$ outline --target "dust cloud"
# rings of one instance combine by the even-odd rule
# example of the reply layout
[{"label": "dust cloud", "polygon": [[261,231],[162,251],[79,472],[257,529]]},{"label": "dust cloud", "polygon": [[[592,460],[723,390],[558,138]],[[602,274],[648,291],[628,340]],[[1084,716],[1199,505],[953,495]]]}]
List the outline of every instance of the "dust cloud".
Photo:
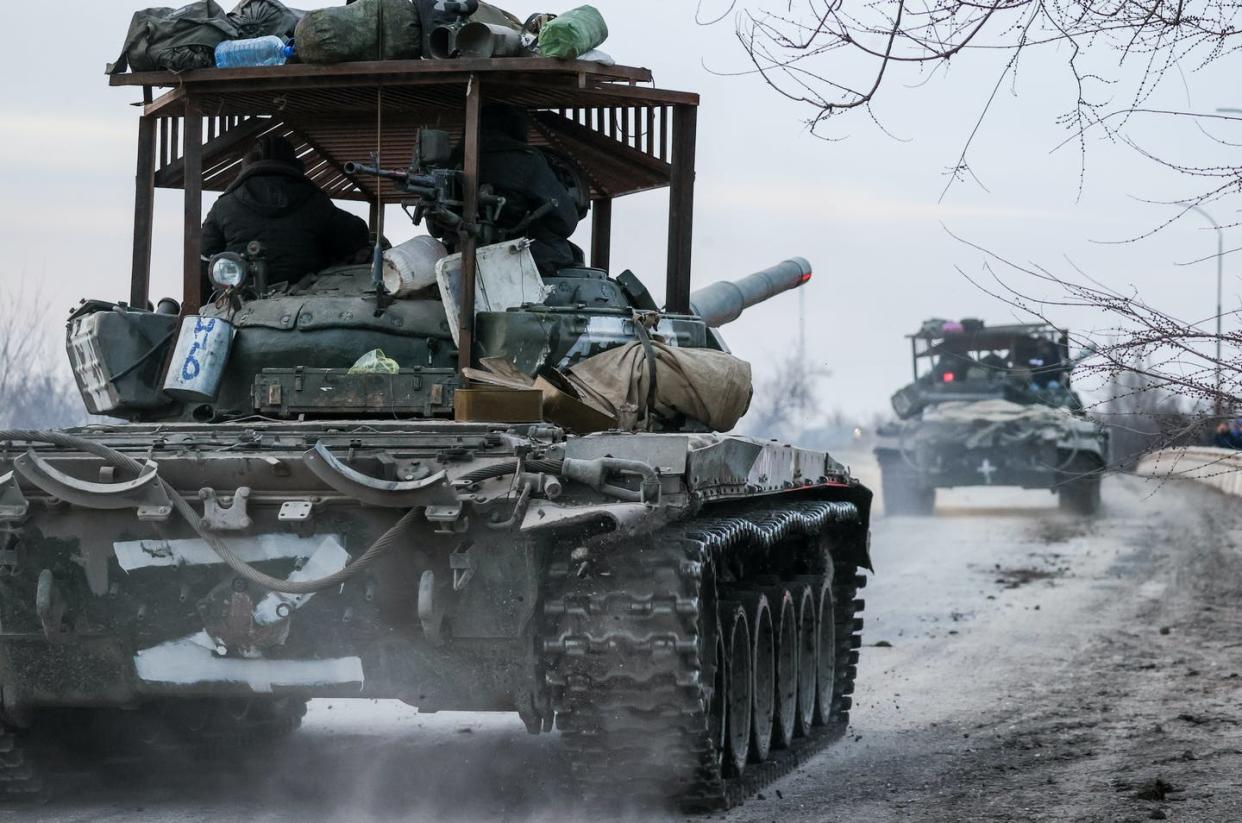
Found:
[{"label": "dust cloud", "polygon": [[567,757],[555,735],[529,736],[516,716],[445,713],[425,716],[395,701],[314,700],[303,729],[291,737],[244,750],[204,754],[186,750],[163,750],[130,757],[117,751],[82,758],[58,775],[58,789],[47,806],[22,813],[23,823],[65,823],[78,820],[147,822],[240,819],[255,821],[348,821],[361,823],[503,821],[507,823],[570,823],[583,820],[654,823],[675,820],[665,811],[637,806],[587,807],[576,799]]}]

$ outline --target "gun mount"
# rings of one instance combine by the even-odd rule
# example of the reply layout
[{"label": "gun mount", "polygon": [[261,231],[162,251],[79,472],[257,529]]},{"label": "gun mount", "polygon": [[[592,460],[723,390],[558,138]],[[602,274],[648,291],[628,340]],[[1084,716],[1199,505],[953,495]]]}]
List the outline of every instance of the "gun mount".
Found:
[{"label": "gun mount", "polygon": [[451,136],[440,129],[420,129],[417,138],[417,150],[409,168],[404,171],[384,169],[373,163],[348,162],[344,167],[345,174],[353,176],[369,176],[394,182],[399,190],[411,198],[400,203],[415,226],[427,223],[433,234],[449,241],[450,248],[457,248],[461,235],[469,234],[479,245],[486,246],[525,236],[531,227],[560,205],[556,199],[543,199],[514,222],[503,226],[501,219],[508,203],[508,198],[495,192],[490,184],[481,184],[478,189],[476,214],[466,215],[465,194],[466,181],[464,169],[453,167]]}]

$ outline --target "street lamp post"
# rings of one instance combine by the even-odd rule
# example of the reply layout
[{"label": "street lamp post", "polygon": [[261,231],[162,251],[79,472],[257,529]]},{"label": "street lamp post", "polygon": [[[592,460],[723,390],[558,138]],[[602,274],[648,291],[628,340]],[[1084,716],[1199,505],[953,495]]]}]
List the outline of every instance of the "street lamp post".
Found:
[{"label": "street lamp post", "polygon": [[1216,316],[1215,397],[1214,410],[1218,419],[1223,415],[1222,380],[1223,290],[1223,231],[1220,226],[1211,215],[1199,206],[1195,205],[1189,208],[1201,215],[1209,221],[1217,232],[1218,244],[1218,249],[1216,257],[1217,269]]}]

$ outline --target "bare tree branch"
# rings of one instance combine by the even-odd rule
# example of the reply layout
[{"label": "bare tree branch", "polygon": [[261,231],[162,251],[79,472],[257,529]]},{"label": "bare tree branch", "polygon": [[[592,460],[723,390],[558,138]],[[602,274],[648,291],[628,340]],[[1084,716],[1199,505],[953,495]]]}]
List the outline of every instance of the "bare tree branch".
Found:
[{"label": "bare tree branch", "polygon": [[824,367],[808,364],[800,352],[794,351],[783,360],[767,365],[765,378],[759,381],[754,394],[759,401],[747,415],[744,425],[746,431],[760,437],[770,438],[794,434],[807,426],[809,418],[818,411],[820,401],[818,392],[819,384],[832,374]]},{"label": "bare tree branch", "polygon": [[[1059,120],[1080,152],[1079,195],[1084,189],[1088,133],[1139,148],[1123,134],[1132,117],[1160,112],[1147,104],[1169,71],[1198,70],[1235,55],[1242,43],[1242,3],[1237,0],[782,0],[733,2],[736,33],[755,72],[780,94],[811,109],[806,121],[813,133],[826,138],[829,120],[853,109],[865,109],[874,118],[873,106],[899,69],[930,75],[966,51],[1009,54],[949,176],[946,192],[957,181],[976,178],[969,159],[976,136],[1006,78],[1016,81],[1020,58],[1031,49],[1056,50],[1075,91],[1071,107]],[[1242,172],[1237,168],[1187,169],[1187,174],[1216,178],[1214,187],[1193,201],[1242,191]],[[1188,112],[1162,112],[1172,116],[1206,116]]]},{"label": "bare tree branch", "polygon": [[[1242,331],[1238,331],[1242,310],[1227,311],[1223,317],[1226,330],[1219,336],[1200,327],[1217,319],[1213,316],[1200,323],[1186,321],[1145,302],[1137,293],[1125,294],[1080,275],[1081,279],[1070,279],[1036,265],[1021,265],[969,240],[953,235],[956,239],[985,256],[982,277],[959,270],[974,286],[1022,313],[1049,323],[1052,310],[1083,308],[1096,310],[1109,319],[1109,327],[1074,335],[1074,343],[1089,353],[1074,372],[1096,382],[1094,394],[1104,397],[1090,408],[1091,413],[1111,426],[1124,445],[1114,453],[1123,465],[1149,449],[1204,441],[1236,409],[1242,406]],[[1049,294],[1033,294],[1031,290],[1047,288]]]},{"label": "bare tree branch", "polygon": [[0,428],[53,428],[84,424],[89,418],[68,372],[66,359],[54,344],[53,334],[58,324],[49,321],[48,303],[37,293],[0,289]]}]

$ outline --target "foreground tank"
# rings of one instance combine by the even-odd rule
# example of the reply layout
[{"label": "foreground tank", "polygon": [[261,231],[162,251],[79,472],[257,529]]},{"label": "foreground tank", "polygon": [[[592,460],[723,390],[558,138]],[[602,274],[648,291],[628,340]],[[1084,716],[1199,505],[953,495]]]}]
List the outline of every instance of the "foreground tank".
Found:
[{"label": "foreground tank", "polygon": [[1002,486],[1050,490],[1057,495],[1061,509],[1078,514],[1094,514],[1100,506],[1100,484],[1108,453],[1108,434],[1086,416],[1069,380],[1072,369],[1064,332],[1042,325],[987,327],[977,320],[952,323],[929,321],[914,337],[916,374],[922,357],[936,361],[934,367],[892,397],[898,419],[879,428],[874,451],[881,468],[885,512],[895,515],[931,515],[939,488]]},{"label": "foreground tank", "polygon": [[[128,422],[70,432],[0,432],[0,790],[18,795],[57,785],[21,753],[42,728],[151,745],[265,740],[295,729],[310,698],[400,699],[425,710],[517,712],[532,733],[560,731],[585,796],[666,799],[694,809],[725,807],[800,761],[847,726],[856,669],[871,494],[828,454],[728,434],[750,392],[747,367],[729,356],[716,327],[811,276],[800,259],[691,294],[697,95],[652,87],[647,69],[535,57],[457,63],[402,61],[316,66],[113,76],[112,85],[143,87],[130,305],[87,301],[70,318],[68,349],[88,410]],[[257,136],[287,138],[311,182],[333,199],[371,204],[371,237],[383,238],[385,207],[400,205],[444,244],[392,250],[393,282],[382,258],[271,284],[265,249],[253,238],[208,262],[212,294],[202,286],[202,192],[228,192]],[[663,309],[633,273],[608,276],[614,200],[668,187],[669,229]],[[148,310],[156,187],[184,190],[183,301]],[[527,137],[509,169],[483,163],[490,105],[523,115]],[[564,265],[552,251],[571,251],[572,221],[551,216],[591,218],[591,268]],[[411,156],[407,170],[385,169],[378,160]]]},{"label": "foreground tank", "polygon": [[[439,300],[395,300],[377,311],[366,268],[333,270],[301,288],[247,297],[228,312],[237,330],[215,400],[175,400],[159,390],[160,366],[170,355],[175,318],[108,304],[86,304],[74,315],[68,339],[85,399],[134,422],[58,433],[0,431],[0,528],[3,532],[0,658],[5,748],[16,752],[31,732],[73,709],[75,722],[159,730],[167,739],[217,743],[292,731],[313,697],[399,699],[425,710],[518,712],[532,734],[560,730],[586,795],[668,798],[695,809],[725,807],[799,762],[848,724],[860,643],[862,570],[869,567],[870,493],[828,454],[713,432],[691,420],[665,420],[649,432],[578,435],[556,424],[457,422],[455,350]],[[528,353],[532,373],[546,365],[567,366],[633,337],[634,288],[586,269],[550,279],[545,303],[478,317],[480,355]],[[720,348],[714,326],[811,276],[805,261],[793,261],[734,285],[722,284],[694,295],[697,315],[663,316],[657,330],[681,347]],[[0,791],[32,794],[54,784],[14,753]],[[392,375],[349,374],[358,355],[377,348],[411,368]],[[212,308],[185,324],[192,336],[224,316],[225,308]]]}]

